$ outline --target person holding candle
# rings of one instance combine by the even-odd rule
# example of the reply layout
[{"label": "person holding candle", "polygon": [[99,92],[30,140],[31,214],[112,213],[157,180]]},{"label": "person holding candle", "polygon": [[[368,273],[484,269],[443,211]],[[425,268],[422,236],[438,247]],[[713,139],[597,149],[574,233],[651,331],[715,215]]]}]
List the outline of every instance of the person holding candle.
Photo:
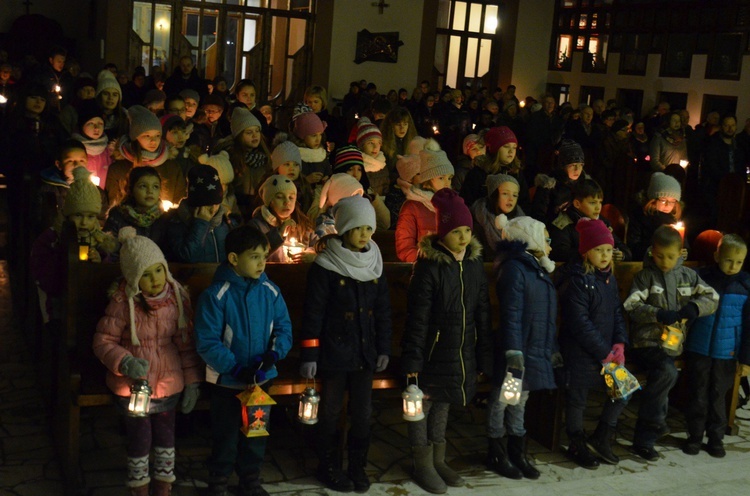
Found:
[{"label": "person holding candle", "polygon": [[425,419],[408,423],[408,434],[414,460],[414,472],[412,477],[419,486],[428,492],[440,494],[446,491],[447,486],[458,487],[465,485],[464,479],[445,463],[447,442],[445,436],[450,405],[466,407],[476,392],[477,375],[480,371],[492,376],[492,341],[490,335],[489,297],[483,265],[482,246],[472,233],[473,223],[470,211],[458,193],[449,188],[442,188],[431,198],[436,210],[437,233],[424,236],[419,243],[419,257],[415,263],[408,291],[407,321],[402,341],[402,370],[409,377],[416,377],[425,395],[423,403]]},{"label": "person holding candle", "polygon": [[719,295],[693,269],[683,266],[681,253],[682,241],[679,233],[668,224],[656,228],[641,271],[635,275],[629,295],[623,305],[630,318],[632,348],[631,355],[640,370],[647,374],[646,384],[640,395],[640,402],[632,449],[635,454],[648,461],[657,461],[660,455],[653,447],[656,440],[670,433],[666,421],[669,392],[676,383],[679,374],[673,359],[682,353],[683,343],[663,343],[662,338],[666,326],[671,326],[686,334],[694,319],[714,313],[718,307]]},{"label": "person holding candle", "polygon": [[[300,347],[300,375],[305,378],[319,377],[324,382],[319,412],[318,435],[319,463],[316,477],[331,490],[367,492],[370,485],[365,469],[370,441],[371,399],[373,374],[387,369],[391,347],[391,312],[388,284],[385,278],[380,250],[371,238],[376,228],[375,211],[368,199],[357,195],[340,199],[332,208],[336,233],[321,238],[316,247],[318,254],[307,275],[307,287]],[[349,461],[346,474],[342,469],[336,440],[338,427],[346,391],[349,395],[348,411],[351,416],[351,429],[349,433]]]},{"label": "person holding candle", "polygon": [[109,167],[113,161],[108,137],[104,130],[103,112],[94,99],[82,100],[76,107],[77,117],[77,130],[70,136],[74,139],[80,141],[85,147],[88,158],[86,167],[94,176],[98,177],[101,185],[106,184],[106,178]]},{"label": "person holding candle", "polygon": [[690,399],[687,414],[688,437],[682,449],[687,455],[696,455],[700,451],[704,434],[709,438],[705,448],[709,455],[720,458],[727,454],[722,444],[727,425],[726,395],[732,386],[739,361],[744,377],[750,372],[750,274],[741,270],[747,254],[747,243],[737,234],[726,234],[720,241],[715,254],[716,264],[699,270],[699,275],[720,294],[719,308],[716,313],[695,320],[685,343],[685,354],[690,387]]},{"label": "person holding candle", "polygon": [[[259,194],[263,201],[263,205],[255,209],[252,219],[247,223],[254,226],[264,233],[269,240],[270,250],[267,262],[297,262],[310,263],[316,258],[313,250],[307,250],[313,231],[313,226],[305,214],[298,208],[296,187],[293,181],[286,176],[278,175],[271,175],[260,187]],[[294,249],[296,253],[290,253],[289,249]]]},{"label": "person holding candle", "polygon": [[240,431],[242,408],[236,396],[241,391],[256,384],[262,385],[276,378],[278,374],[275,364],[286,356],[292,346],[292,327],[286,303],[278,287],[270,280],[264,271],[269,250],[268,239],[254,226],[244,225],[227,234],[225,260],[217,268],[212,284],[201,294],[197,305],[195,326],[197,350],[206,363],[206,378],[211,390],[211,424],[212,452],[208,461],[209,477],[209,496],[226,496],[229,478],[236,469],[240,482],[240,494],[258,496],[267,495],[261,484],[260,473],[268,437],[246,437]]},{"label": "person holding candle", "polygon": [[617,420],[628,400],[614,400],[605,402],[596,430],[591,437],[587,437],[583,427],[583,418],[590,389],[604,390],[605,384],[601,375],[602,366],[612,362],[622,366],[625,362],[625,347],[628,342],[627,331],[616,279],[613,273],[615,240],[607,225],[601,220],[582,217],[574,227],[579,235],[578,247],[579,260],[563,267],[559,285],[561,311],[559,341],[564,362],[565,410],[566,427],[570,442],[567,453],[576,463],[585,468],[592,469],[598,467],[599,463],[594,453],[607,463],[616,465],[620,459],[612,452],[611,440],[616,431]]},{"label": "person holding candle", "polygon": [[[148,166],[134,168],[128,176],[128,193],[122,203],[110,209],[103,231],[118,234],[123,227],[130,226],[136,229],[137,234],[148,238],[155,242],[159,247],[165,246],[167,222],[160,200],[161,194],[161,178],[156,168]],[[115,253],[112,261],[117,261]]]},{"label": "person holding candle", "polygon": [[[146,378],[152,391],[149,413],[144,417],[126,416],[128,484],[131,496],[148,496],[150,485],[154,496],[169,496],[175,478],[175,423],[178,404],[184,414],[193,410],[199,395],[199,386],[203,379],[203,363],[197,353],[193,336],[192,313],[188,292],[172,277],[162,251],[152,240],[136,234],[134,227],[125,227],[119,232],[121,269],[124,277],[112,295],[104,315],[99,321],[92,345],[94,353],[107,369],[107,385],[117,397],[116,404],[122,412],[127,412],[133,381]],[[149,474],[149,455],[153,448],[153,481]]]},{"label": "person holding candle", "polygon": [[[682,218],[681,188],[680,183],[673,177],[660,172],[654,172],[651,177],[647,191],[639,193],[638,205],[631,213],[628,228],[627,243],[633,255],[633,260],[641,260],[646,256],[653,234],[658,227],[664,225],[672,225],[678,222]],[[684,231],[683,229],[681,252],[683,260],[687,260],[687,249],[684,244]]]}]

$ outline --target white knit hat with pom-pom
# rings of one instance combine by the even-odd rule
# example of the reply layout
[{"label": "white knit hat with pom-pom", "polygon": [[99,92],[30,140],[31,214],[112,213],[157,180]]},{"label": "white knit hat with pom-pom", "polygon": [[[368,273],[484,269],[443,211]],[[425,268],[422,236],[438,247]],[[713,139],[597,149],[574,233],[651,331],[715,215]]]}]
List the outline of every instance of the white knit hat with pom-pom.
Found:
[{"label": "white knit hat with pom-pom", "polygon": [[139,282],[145,270],[153,265],[161,263],[166,273],[166,280],[172,285],[179,312],[179,327],[183,332],[183,340],[187,339],[185,332],[187,325],[187,320],[184,314],[181,285],[175,281],[171,274],[166,260],[160,248],[149,238],[137,235],[136,229],[130,225],[119,230],[118,238],[121,244],[120,255],[120,265],[122,273],[127,282],[125,292],[128,299],[130,318],[131,341],[136,346],[140,346],[135,327],[134,302],[134,297],[141,292]]},{"label": "white knit hat with pom-pom", "polygon": [[235,176],[233,167],[228,154],[226,151],[222,151],[217,154],[209,156],[208,154],[203,154],[198,157],[198,162],[205,165],[208,165],[216,169],[219,175],[221,184],[225,186],[232,183]]}]

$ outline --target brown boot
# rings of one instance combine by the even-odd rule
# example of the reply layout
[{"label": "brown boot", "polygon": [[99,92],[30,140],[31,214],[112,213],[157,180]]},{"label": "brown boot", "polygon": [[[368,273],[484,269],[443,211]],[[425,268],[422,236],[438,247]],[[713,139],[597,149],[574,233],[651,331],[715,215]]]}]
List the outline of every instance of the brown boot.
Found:
[{"label": "brown boot", "polygon": [[152,496],[170,496],[172,489],[172,483],[154,479],[152,483],[153,492],[152,490]]},{"label": "brown boot", "polygon": [[134,487],[130,487],[130,495],[133,496],[149,496],[149,484],[147,483],[145,484],[140,486]]}]

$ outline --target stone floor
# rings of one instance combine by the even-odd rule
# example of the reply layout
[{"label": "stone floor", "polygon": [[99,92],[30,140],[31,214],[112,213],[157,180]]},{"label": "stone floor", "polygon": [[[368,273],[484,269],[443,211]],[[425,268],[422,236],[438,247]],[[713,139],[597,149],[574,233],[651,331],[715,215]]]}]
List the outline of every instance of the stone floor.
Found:
[{"label": "stone floor", "polygon": [[[676,410],[669,415],[673,434],[658,444],[661,459],[653,463],[643,461],[627,451],[635,417],[636,400],[622,415],[617,452],[623,459],[618,466],[602,466],[595,470],[584,470],[567,459],[562,451],[552,452],[531,441],[529,449],[543,475],[539,481],[514,481],[500,478],[484,469],[486,409],[474,404],[469,409],[452,411],[448,429],[449,457],[467,481],[467,487],[448,490],[453,495],[476,494],[531,495],[551,490],[559,494],[598,495],[603,493],[628,495],[676,493],[682,495],[743,494],[750,482],[750,420],[740,420],[740,434],[725,438],[728,453],[725,459],[713,459],[703,452],[695,457],[684,455],[678,447],[684,438],[684,420]],[[34,363],[23,332],[14,324],[10,296],[7,262],[0,262],[0,496],[21,495],[57,496],[65,493],[60,471],[49,433],[49,418],[56,413],[47,411],[37,384]],[[298,495],[330,494],[319,486],[313,476],[316,461],[311,446],[309,429],[292,421],[293,411],[281,405],[274,410],[266,464],[263,469],[264,486],[272,494]],[[82,469],[86,487],[80,494],[95,496],[126,496],[124,438],[120,420],[111,407],[84,409],[82,421]],[[378,398],[373,417],[373,441],[367,471],[374,482],[370,492],[375,495],[401,496],[425,494],[409,478],[409,454],[405,423],[398,412],[400,402],[395,398]],[[173,492],[175,496],[200,495],[205,493],[207,474],[205,463],[209,450],[206,412],[197,412],[189,416],[179,416],[178,437],[177,481]],[[594,413],[604,397],[592,399],[591,416],[586,420],[590,429],[594,423]],[[750,419],[750,411],[741,411],[739,416]]]}]

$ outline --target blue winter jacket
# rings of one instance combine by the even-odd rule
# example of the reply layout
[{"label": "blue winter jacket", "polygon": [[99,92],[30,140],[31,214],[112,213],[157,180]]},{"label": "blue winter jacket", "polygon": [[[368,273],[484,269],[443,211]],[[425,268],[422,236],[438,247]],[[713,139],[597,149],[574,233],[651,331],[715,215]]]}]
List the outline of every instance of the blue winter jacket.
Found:
[{"label": "blue winter jacket", "polygon": [[559,339],[560,348],[564,359],[565,375],[565,383],[567,388],[581,388],[604,387],[604,381],[600,374],[603,361],[610,352],[613,345],[618,343],[627,344],[628,340],[624,314],[619,295],[617,282],[613,273],[598,271],[586,274],[580,262],[563,266],[560,287],[561,325]]},{"label": "blue winter jacket", "polygon": [[[280,360],[286,356],[292,345],[292,327],[286,304],[279,289],[264,273],[257,279],[244,278],[238,275],[228,263],[224,262],[217,269],[212,283],[199,297],[195,315],[195,337],[197,350],[207,365],[206,381],[230,387],[241,388],[247,386],[229,373],[236,365],[251,366],[254,360],[269,350],[277,351]],[[275,367],[265,374],[269,380],[277,376]]]},{"label": "blue winter jacket", "polygon": [[523,390],[555,389],[556,387],[551,359],[552,354],[557,351],[556,331],[557,297],[555,288],[549,274],[543,269],[534,256],[525,251],[527,244],[517,241],[500,241],[496,248],[496,290],[499,303],[500,325],[495,346],[494,382],[497,386],[503,382],[506,365],[505,352],[509,350],[519,350],[523,352],[525,372],[523,382]]},{"label": "blue winter jacket", "polygon": [[225,251],[224,242],[227,235],[233,226],[229,224],[230,220],[225,214],[223,206],[210,221],[195,218],[185,198],[171,215],[167,227],[166,242],[168,246],[171,260],[187,263],[218,263],[225,259]]},{"label": "blue winter jacket", "polygon": [[720,297],[719,306],[716,313],[696,319],[687,336],[684,350],[693,352],[716,359],[738,359],[741,363],[750,364],[750,274],[742,272],[732,276],[728,276],[721,272],[716,265],[699,270],[699,276],[719,293]]}]

